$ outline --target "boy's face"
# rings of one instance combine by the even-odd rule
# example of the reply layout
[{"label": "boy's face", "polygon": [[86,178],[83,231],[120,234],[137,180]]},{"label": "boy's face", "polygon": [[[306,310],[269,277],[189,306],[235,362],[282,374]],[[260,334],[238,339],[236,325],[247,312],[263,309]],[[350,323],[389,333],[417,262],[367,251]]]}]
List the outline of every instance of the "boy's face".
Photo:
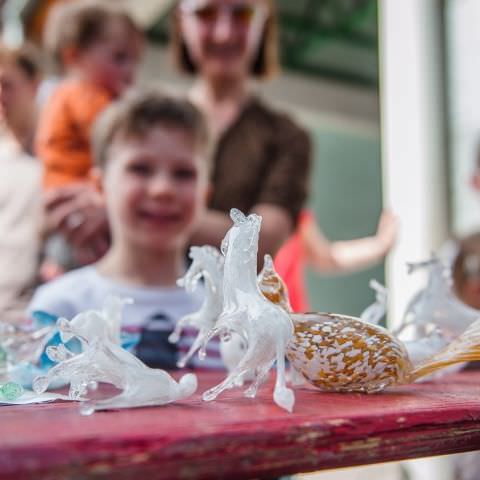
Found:
[{"label": "boy's face", "polygon": [[102,183],[112,230],[113,242],[123,242],[130,248],[139,248],[161,251],[174,251],[184,247],[199,217],[205,208],[207,187],[206,161],[201,155],[192,135],[179,128],[155,126],[143,138],[115,139],[108,152],[107,164],[103,173]]},{"label": "boy's face", "polygon": [[139,59],[139,48],[140,40],[136,38],[132,40],[132,34],[124,23],[119,20],[112,20],[108,26],[102,39],[78,54],[78,61],[80,68],[86,72],[88,78],[107,89],[114,97],[120,96],[127,88],[131,86],[135,78],[135,73]]}]

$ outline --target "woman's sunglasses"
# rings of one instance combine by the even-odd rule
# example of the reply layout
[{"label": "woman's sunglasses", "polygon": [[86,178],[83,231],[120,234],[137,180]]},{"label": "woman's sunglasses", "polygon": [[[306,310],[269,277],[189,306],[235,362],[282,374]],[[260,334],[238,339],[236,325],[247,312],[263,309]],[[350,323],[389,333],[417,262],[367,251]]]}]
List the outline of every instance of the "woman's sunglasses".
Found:
[{"label": "woman's sunglasses", "polygon": [[244,2],[240,2],[232,4],[222,5],[214,3],[199,3],[186,1],[181,3],[181,8],[184,12],[195,16],[200,22],[207,24],[215,24],[220,18],[222,14],[228,14],[234,24],[241,26],[247,26],[251,24],[254,19],[262,10],[260,5]]}]

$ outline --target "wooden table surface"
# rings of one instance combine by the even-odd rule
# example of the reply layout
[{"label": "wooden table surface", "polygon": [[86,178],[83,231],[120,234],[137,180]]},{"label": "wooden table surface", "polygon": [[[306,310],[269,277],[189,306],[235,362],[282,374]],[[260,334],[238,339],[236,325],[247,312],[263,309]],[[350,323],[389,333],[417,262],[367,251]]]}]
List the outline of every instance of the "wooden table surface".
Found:
[{"label": "wooden table surface", "polygon": [[219,374],[199,374],[200,387],[198,394],[182,402],[161,407],[102,412],[86,417],[79,415],[77,403],[62,402],[40,405],[0,407],[0,479],[79,479],[90,478],[133,479],[233,479],[268,478],[293,473],[466,451],[480,449],[480,371],[450,375],[438,381],[395,388],[381,394],[372,395],[323,393],[306,387],[297,389],[294,413],[289,414],[274,405],[272,399],[273,377],[261,390],[257,399],[245,399],[238,390],[229,391],[214,402],[206,403],[201,400],[200,393],[220,380]]}]

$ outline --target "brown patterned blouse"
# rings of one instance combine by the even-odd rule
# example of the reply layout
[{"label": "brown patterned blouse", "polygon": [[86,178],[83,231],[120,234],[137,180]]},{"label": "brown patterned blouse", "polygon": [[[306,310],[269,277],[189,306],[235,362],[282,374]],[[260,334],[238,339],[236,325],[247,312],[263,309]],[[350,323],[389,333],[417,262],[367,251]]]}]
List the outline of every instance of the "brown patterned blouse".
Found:
[{"label": "brown patterned blouse", "polygon": [[226,212],[235,207],[247,213],[258,203],[273,204],[287,209],[295,225],[299,213],[307,197],[311,160],[311,142],[308,134],[287,116],[273,110],[257,98],[252,98],[246,105],[236,121],[220,138],[214,158],[212,181],[214,189],[209,208]]}]

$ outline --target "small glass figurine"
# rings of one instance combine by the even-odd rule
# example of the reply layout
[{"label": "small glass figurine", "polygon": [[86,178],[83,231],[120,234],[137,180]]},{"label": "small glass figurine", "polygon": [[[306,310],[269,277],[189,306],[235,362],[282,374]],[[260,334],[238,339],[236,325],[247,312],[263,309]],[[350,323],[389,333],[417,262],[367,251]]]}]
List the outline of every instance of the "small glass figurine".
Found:
[{"label": "small glass figurine", "polygon": [[113,296],[108,296],[101,311],[92,310],[78,314],[70,321],[64,318],[59,318],[57,324],[62,342],[66,343],[75,337],[79,339],[84,348],[94,339],[104,339],[116,345],[121,345],[121,322],[124,306],[132,303],[132,299],[124,299]]},{"label": "small glass figurine", "polygon": [[376,295],[375,298],[375,302],[369,306],[361,313],[360,318],[364,321],[373,324],[378,325],[381,320],[385,315],[386,313],[388,302],[388,291],[385,286],[381,285],[377,280],[371,279],[369,283],[370,288],[374,290]]},{"label": "small glass figurine", "polygon": [[[206,288],[206,298],[199,311],[185,316],[178,321],[174,331],[170,336],[168,341],[175,343],[179,341],[182,330],[187,326],[198,329],[197,336],[187,354],[177,362],[177,367],[183,368],[191,357],[199,350],[209,332],[214,326],[223,309],[223,255],[215,248],[207,245],[200,247],[191,247],[189,253],[192,262],[186,274],[177,281],[178,285],[186,288],[189,293],[195,289],[200,278],[204,277]],[[261,291],[266,298],[290,312],[291,308],[289,301],[287,287],[275,270],[271,256],[267,254],[264,259],[264,266],[258,277],[258,283]],[[221,341],[220,346],[221,359],[229,371],[234,370],[246,352],[247,346],[243,338],[233,332],[226,341]],[[236,384],[239,386],[243,385],[243,380],[253,380],[253,374],[246,374],[243,379],[238,379]]]},{"label": "small glass figurine", "polygon": [[41,312],[35,312],[32,320],[29,324],[13,325],[6,323],[0,323],[0,348],[3,354],[3,360],[0,369],[3,377],[21,385],[30,388],[34,377],[47,369],[51,366],[51,362],[46,358],[45,351],[46,346],[59,340],[55,325],[56,318]]},{"label": "small glass figurine", "polygon": [[[424,324],[414,330],[418,336],[408,338],[405,335],[402,341],[408,353],[411,362],[415,365],[432,355],[438,352],[449,344],[439,326],[432,324]],[[370,286],[376,293],[376,298],[375,302],[365,309],[360,316],[361,320],[371,324],[378,325],[380,321],[386,314],[388,298],[388,291],[385,287],[375,280],[370,280]],[[410,326],[416,327],[415,320],[410,318],[412,322]],[[399,337],[395,330],[394,336]],[[456,366],[450,368],[458,368]]]},{"label": "small glass figurine", "polygon": [[62,338],[66,341],[75,337],[81,341],[83,350],[80,354],[71,353],[64,345],[48,347],[47,353],[51,359],[58,363],[43,376],[37,377],[33,383],[33,388],[36,393],[44,393],[51,382],[59,378],[70,383],[69,397],[74,400],[83,400],[89,389],[94,389],[99,382],[109,383],[122,390],[120,394],[106,399],[84,402],[81,408],[82,414],[90,414],[97,410],[126,408],[166,404],[193,394],[197,387],[196,375],[190,374],[184,375],[178,383],[165,371],[148,367],[132,354],[119,345],[118,325],[120,324],[121,312],[125,301],[118,299],[109,299],[105,307],[101,312],[89,311],[79,314],[71,321],[59,318],[58,325]]},{"label": "small glass figurine", "polygon": [[24,393],[24,389],[20,384],[13,382],[8,382],[0,385],[0,402],[1,404],[2,398],[8,401],[14,401],[18,399]]},{"label": "small glass figurine", "polygon": [[245,341],[246,349],[240,361],[223,382],[202,394],[205,401],[214,400],[220,393],[241,383],[245,374],[254,373],[254,380],[245,392],[246,397],[255,397],[259,386],[266,378],[275,361],[277,365],[276,378],[273,397],[276,404],[291,412],[294,404],[294,392],[286,387],[285,372],[285,352],[293,334],[293,325],[288,313],[280,307],[267,300],[260,290],[257,279],[257,261],[258,241],[261,219],[258,215],[252,214],[246,216],[237,209],[231,209],[230,216],[234,223],[222,243],[221,251],[225,257],[223,290],[224,294],[223,310],[214,327],[204,341],[203,352],[209,339],[218,334],[225,341],[235,332]]},{"label": "small glass figurine", "polygon": [[201,347],[210,330],[213,328],[217,319],[221,314],[223,306],[223,257],[219,251],[215,248],[207,245],[200,247],[194,246],[190,248],[189,255],[192,261],[191,265],[185,275],[177,281],[178,285],[183,287],[189,292],[194,292],[200,278],[204,277],[206,288],[206,296],[204,302],[198,311],[183,317],[177,322],[175,329],[169,337],[170,343],[175,343],[179,341],[182,330],[188,326],[198,329],[198,334],[186,355],[177,362],[177,367],[184,368],[188,361]]},{"label": "small glass figurine", "polygon": [[247,395],[255,395],[257,389],[276,358],[277,362],[277,379],[273,400],[290,412],[294,401],[293,392],[285,386],[284,357],[285,352],[293,367],[309,382],[320,389],[341,392],[378,392],[389,386],[413,382],[451,365],[480,359],[480,319],[473,323],[467,330],[444,349],[415,365],[411,361],[405,344],[384,328],[352,317],[325,313],[289,314],[283,309],[268,301],[260,292],[256,277],[256,268],[258,240],[261,218],[253,214],[247,217],[234,208],[230,213],[234,224],[222,243],[222,252],[225,256],[224,275],[224,304],[222,313],[206,340],[218,334],[227,338],[233,331],[245,340],[247,347],[245,354],[237,366],[222,383],[204,393],[204,400],[212,400],[225,389],[233,387],[241,376],[253,370],[256,374],[254,382],[246,391]]},{"label": "small glass figurine", "polygon": [[380,391],[389,386],[410,383],[447,367],[462,362],[480,360],[480,319],[473,323],[466,331],[443,350],[422,361],[417,365],[413,365],[404,343],[382,327],[364,322],[360,319],[341,315],[321,313],[291,315],[295,326],[295,336],[287,351],[287,357],[295,368],[313,385],[323,390],[342,392],[359,392],[372,393]]},{"label": "small glass figurine", "polygon": [[[292,311],[288,295],[288,291],[285,284],[274,268],[273,260],[271,256],[267,254],[264,257],[264,264],[262,269],[257,278],[257,281],[261,292],[268,300],[284,309],[287,313]],[[237,366],[247,350],[247,345],[244,339],[236,333],[232,333],[227,340],[220,343],[220,351],[222,360],[229,371],[233,371]],[[236,386],[242,386],[244,380],[249,381],[254,379],[254,372],[250,372],[237,380]]]},{"label": "small glass figurine", "polygon": [[457,337],[480,316],[480,312],[462,303],[453,293],[452,282],[450,271],[437,256],[433,255],[429,260],[421,262],[408,264],[408,270],[410,274],[414,272],[427,269],[428,279],[426,287],[418,292],[408,304],[400,326],[395,330],[395,334],[402,339],[415,339],[424,337],[433,326],[437,327],[448,342]]},{"label": "small glass figurine", "polygon": [[[6,358],[2,371],[9,379],[27,388],[31,388],[33,379],[44,374],[55,364],[46,353],[46,349],[52,346],[57,346],[62,343],[57,326],[58,317],[43,311],[35,311],[32,315],[32,320],[29,325],[15,326],[0,323],[0,347],[5,352]],[[123,305],[129,301],[112,297],[108,297],[105,302],[103,309],[99,314],[103,315],[107,322],[111,322],[109,329],[109,336],[116,342],[121,341],[122,346],[129,350],[138,342],[139,334],[120,333],[120,317]],[[82,348],[79,339],[73,338],[67,342],[67,348],[73,353],[80,353]],[[51,388],[60,388],[66,384],[61,381],[55,381]],[[64,336],[63,340],[69,340]]]},{"label": "small glass figurine", "polygon": [[0,323],[0,346],[6,354],[9,364],[15,364],[24,362],[37,363],[41,356],[47,344],[55,333],[54,325],[49,325],[41,326],[36,329],[34,324],[30,327],[18,326],[5,323]]}]

